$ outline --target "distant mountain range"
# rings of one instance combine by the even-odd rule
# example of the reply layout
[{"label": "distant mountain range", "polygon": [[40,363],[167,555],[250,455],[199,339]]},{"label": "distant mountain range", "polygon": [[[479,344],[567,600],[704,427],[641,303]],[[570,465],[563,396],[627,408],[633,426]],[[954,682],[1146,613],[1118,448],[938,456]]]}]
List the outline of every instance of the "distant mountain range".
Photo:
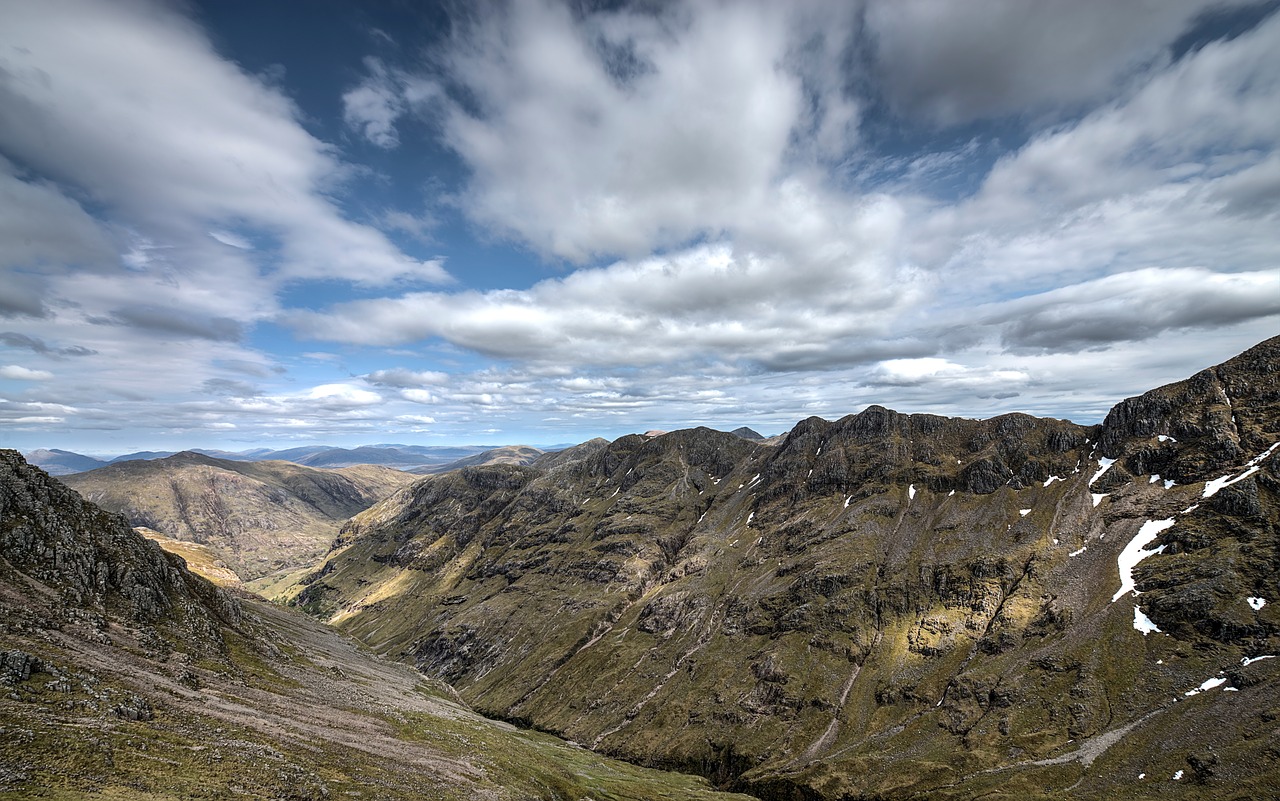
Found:
[{"label": "distant mountain range", "polygon": [[[451,446],[432,446],[380,443],[349,448],[320,445],[306,446],[277,450],[262,448],[233,452],[212,449],[192,448],[185,451],[230,461],[285,461],[316,468],[339,468],[360,465],[377,465],[419,474],[437,474],[461,467],[495,463],[512,464],[528,464],[544,453],[561,450],[571,445],[558,445],[540,449],[522,445],[495,446],[473,445]],[[162,459],[176,455],[177,451],[141,451],[108,457],[96,457],[60,449],[37,449],[23,454],[27,462],[54,476],[75,474],[122,462]],[[750,428],[741,427],[730,433],[748,440],[763,441],[764,437]]]},{"label": "distant mountain range", "polygon": [[[438,467],[492,450],[492,446],[424,446],[393,444],[380,444],[350,448],[323,446],[307,446],[278,450],[261,448],[235,452],[196,448],[187,451],[230,461],[287,461],[310,467],[338,468],[364,464],[378,465],[403,470],[428,467]],[[175,451],[142,451],[111,457],[100,458],[60,449],[38,449],[23,454],[28,462],[55,476],[79,473],[123,462],[161,459],[176,455]]]}]

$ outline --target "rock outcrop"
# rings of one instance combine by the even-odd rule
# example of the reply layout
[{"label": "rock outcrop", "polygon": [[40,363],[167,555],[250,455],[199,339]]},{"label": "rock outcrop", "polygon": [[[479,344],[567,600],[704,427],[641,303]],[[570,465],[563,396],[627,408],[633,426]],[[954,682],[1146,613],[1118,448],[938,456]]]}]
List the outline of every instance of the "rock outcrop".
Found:
[{"label": "rock outcrop", "polygon": [[9,585],[30,588],[24,600],[41,599],[43,603],[14,605],[6,617],[8,626],[22,626],[45,614],[48,625],[55,626],[61,621],[90,619],[105,630],[113,619],[152,628],[170,640],[200,652],[221,650],[220,625],[233,625],[238,617],[238,605],[230,595],[187,571],[183,562],[136,534],[122,516],[103,511],[37,468],[30,466],[17,451],[0,450],[0,572]]}]

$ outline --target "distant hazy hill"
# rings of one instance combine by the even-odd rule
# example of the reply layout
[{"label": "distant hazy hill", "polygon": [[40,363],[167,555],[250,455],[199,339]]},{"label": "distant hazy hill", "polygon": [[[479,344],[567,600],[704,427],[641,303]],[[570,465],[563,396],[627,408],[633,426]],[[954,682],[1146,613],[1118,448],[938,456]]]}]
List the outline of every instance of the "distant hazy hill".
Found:
[{"label": "distant hazy hill", "polygon": [[408,472],[419,474],[437,474],[468,467],[499,464],[528,465],[534,462],[544,455],[544,451],[533,447],[517,445],[490,449],[477,454],[441,465],[428,465],[414,468]]},{"label": "distant hazy hill", "polygon": [[646,763],[678,766],[768,799],[923,799],[1272,798],[1280,778],[1280,337],[1215,367],[1118,404],[1100,426],[1009,413],[986,421],[902,413],[876,406],[838,420],[803,419],[773,447],[705,428],[587,443],[529,464],[468,467],[421,479],[350,519],[324,564],[295,589],[297,603],[381,651],[448,681],[483,712],[555,732],[594,749]]},{"label": "distant hazy hill", "polygon": [[167,537],[207,545],[245,581],[310,563],[327,549],[341,522],[414,478],[404,473],[374,465],[323,471],[283,461],[241,462],[219,459],[192,452],[183,452],[163,459],[121,462],[62,479],[89,500],[126,516],[131,525],[150,528]]},{"label": "distant hazy hill", "polygon": [[57,476],[80,472],[104,466],[108,462],[73,452],[57,449],[37,449],[24,454],[27,462],[40,468],[49,474]]}]

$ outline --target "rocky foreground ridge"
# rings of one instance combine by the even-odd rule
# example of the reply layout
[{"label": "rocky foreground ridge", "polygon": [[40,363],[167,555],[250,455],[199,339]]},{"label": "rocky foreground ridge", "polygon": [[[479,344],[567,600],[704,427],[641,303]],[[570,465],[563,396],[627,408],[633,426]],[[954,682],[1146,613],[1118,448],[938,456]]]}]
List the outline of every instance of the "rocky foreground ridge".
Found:
[{"label": "rocky foreground ridge", "polygon": [[982,421],[900,414],[877,406],[834,422],[810,417],[774,447],[705,428],[593,442],[522,465],[470,468],[418,481],[349,520],[324,563],[295,587],[293,601],[376,649],[453,684],[467,701],[487,714],[538,727],[627,760],[702,773],[721,785],[769,799],[938,798],[1252,798],[1280,791],[1280,606],[1280,337],[1188,379],[1119,403],[1099,426],[1013,414]]}]

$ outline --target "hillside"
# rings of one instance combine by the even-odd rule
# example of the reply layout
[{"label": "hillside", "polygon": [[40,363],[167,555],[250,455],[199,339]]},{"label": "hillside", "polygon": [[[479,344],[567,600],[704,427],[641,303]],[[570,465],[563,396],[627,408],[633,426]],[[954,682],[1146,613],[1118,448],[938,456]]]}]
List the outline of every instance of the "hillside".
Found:
[{"label": "hillside", "polygon": [[205,545],[245,582],[312,563],[327,550],[343,521],[414,478],[389,468],[367,465],[326,471],[282,461],[243,462],[219,459],[191,452],[185,452],[163,459],[123,462],[63,478],[64,482],[81,493],[87,500],[125,516],[133,526],[146,527],[170,538]]},{"label": "hillside", "polygon": [[877,406],[833,422],[810,417],[771,447],[706,428],[588,443],[526,466],[468,467],[407,486],[349,521],[329,558],[295,590],[295,602],[384,653],[453,684],[467,701],[488,714],[537,726],[627,760],[697,771],[720,784],[771,799],[912,798],[1180,798],[1268,796],[1280,786],[1280,659],[1280,539],[1280,339],[1272,339],[1213,369],[1119,404],[1098,427],[1013,414],[983,421],[900,414]]},{"label": "hillside", "polygon": [[447,686],[427,680],[409,668],[372,657],[332,631],[289,611],[230,595],[189,573],[180,560],[141,539],[122,518],[92,506],[11,451],[0,451],[0,759],[0,799],[125,799],[147,801],[235,797],[316,800],[336,798],[516,801],[531,798],[710,801],[743,799],[711,791],[704,780],[616,763],[549,736],[485,720],[458,702]]}]

